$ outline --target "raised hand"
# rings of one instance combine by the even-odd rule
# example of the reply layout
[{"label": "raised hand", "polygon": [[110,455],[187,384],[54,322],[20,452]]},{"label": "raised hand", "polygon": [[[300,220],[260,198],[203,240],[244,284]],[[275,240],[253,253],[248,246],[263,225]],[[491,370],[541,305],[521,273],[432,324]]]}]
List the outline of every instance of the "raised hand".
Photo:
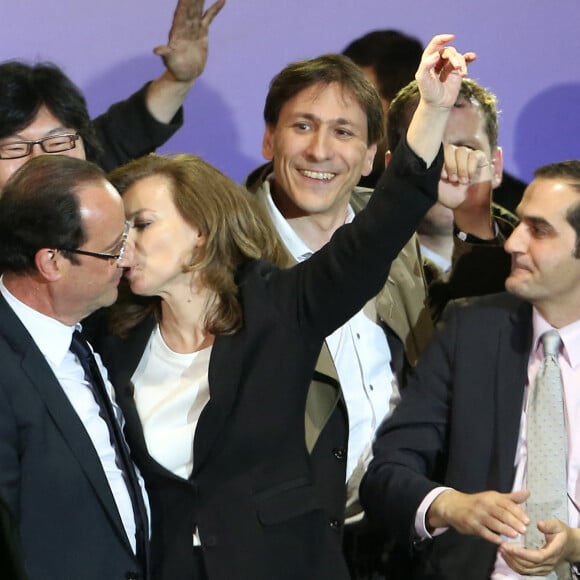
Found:
[{"label": "raised hand", "polygon": [[[448,208],[454,209],[465,202],[469,204],[487,205],[488,211],[491,199],[493,168],[485,152],[467,147],[444,144],[444,164],[441,177],[439,201]],[[486,192],[485,199],[473,199],[477,194],[478,198],[482,196],[482,192]],[[482,188],[474,188],[475,184],[488,184]]]},{"label": "raised hand", "polygon": [[167,70],[177,82],[191,83],[202,74],[206,64],[208,55],[208,38],[211,22],[224,6],[226,0],[218,0],[204,12],[203,10],[204,4],[203,0],[178,0],[174,15],[167,45],[159,46],[154,49],[154,53],[162,57]]},{"label": "raised hand", "polygon": [[469,52],[462,54],[452,47],[445,45],[455,38],[453,34],[442,34],[434,37],[425,49],[415,77],[420,91],[420,100],[407,132],[407,141],[412,150],[430,166],[440,148],[445,128],[451,109],[455,103],[459,93],[462,77],[467,76],[467,64],[476,58],[475,53]]},{"label": "raised hand", "polygon": [[467,65],[476,59],[476,54],[472,52],[460,53],[453,47],[446,45],[454,39],[454,34],[442,34],[434,37],[425,48],[420,65],[415,76],[421,93],[421,97],[424,102],[434,106],[450,108],[455,104],[461,84],[461,79],[467,75]]}]

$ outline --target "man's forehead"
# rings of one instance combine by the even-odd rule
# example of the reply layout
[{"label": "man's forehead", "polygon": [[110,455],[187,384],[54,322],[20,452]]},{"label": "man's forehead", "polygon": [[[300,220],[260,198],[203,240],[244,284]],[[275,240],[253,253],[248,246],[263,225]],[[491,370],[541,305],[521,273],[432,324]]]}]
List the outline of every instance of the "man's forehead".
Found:
[{"label": "man's forehead", "polygon": [[72,127],[68,127],[59,119],[44,105],[42,105],[30,123],[21,129],[15,132],[13,136],[34,139],[61,133],[64,131],[77,130]]},{"label": "man's forehead", "polygon": [[556,216],[560,215],[565,216],[569,209],[574,205],[580,202],[580,193],[569,183],[564,180],[551,178],[537,177],[527,186],[517,210],[519,215],[528,213],[547,218],[551,215]]},{"label": "man's forehead", "polygon": [[297,93],[284,104],[283,108],[287,106],[290,107],[300,104],[304,110],[305,113],[309,113],[308,105],[319,110],[320,104],[330,98],[335,99],[346,111],[351,113],[350,117],[362,115],[366,123],[366,114],[358,101],[350,89],[337,83],[317,83],[304,88]]},{"label": "man's forehead", "polygon": [[445,142],[469,145],[471,140],[476,145],[482,145],[487,148],[491,148],[489,137],[486,131],[485,118],[482,108],[478,102],[464,99],[462,103],[458,106],[456,105],[451,111],[445,131],[444,138]]}]

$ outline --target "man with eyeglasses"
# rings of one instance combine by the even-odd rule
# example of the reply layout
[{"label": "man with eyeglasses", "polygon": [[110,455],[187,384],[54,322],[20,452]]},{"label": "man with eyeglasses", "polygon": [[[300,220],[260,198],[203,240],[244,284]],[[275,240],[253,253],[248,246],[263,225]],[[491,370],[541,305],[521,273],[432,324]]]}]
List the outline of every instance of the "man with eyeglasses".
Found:
[{"label": "man with eyeglasses", "polygon": [[0,195],[0,267],[3,272],[0,288],[0,498],[6,503],[20,530],[22,554],[28,580],[61,580],[68,577],[88,580],[149,578],[148,555],[149,518],[146,494],[140,477],[132,463],[122,434],[123,416],[110,398],[111,388],[100,360],[79,335],[79,321],[98,309],[114,303],[124,268],[132,266],[134,251],[120,196],[95,164],[62,155],[43,155],[29,161],[8,180]]},{"label": "man with eyeglasses", "polygon": [[0,188],[5,184],[10,175],[30,158],[38,155],[58,153],[96,162],[107,171],[152,151],[170,138],[183,123],[181,106],[197,78],[202,74],[207,60],[209,26],[226,1],[217,0],[204,12],[204,0],[178,0],[167,46],[157,47],[154,52],[163,58],[166,70],[157,78],[126,100],[114,105],[103,115],[91,122],[83,94],[56,65],[44,64],[29,65],[18,61],[0,63]]}]

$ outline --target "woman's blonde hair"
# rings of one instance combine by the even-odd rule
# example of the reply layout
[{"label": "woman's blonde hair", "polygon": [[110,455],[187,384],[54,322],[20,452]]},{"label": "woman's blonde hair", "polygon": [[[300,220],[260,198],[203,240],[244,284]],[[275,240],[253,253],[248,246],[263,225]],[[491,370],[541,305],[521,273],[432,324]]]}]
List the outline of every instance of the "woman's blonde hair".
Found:
[{"label": "woman's blonde hair", "polygon": [[[266,260],[281,265],[287,264],[287,257],[274,229],[253,196],[218,170],[197,156],[186,154],[167,156],[152,154],[133,161],[111,173],[109,179],[122,195],[135,183],[151,176],[161,176],[168,181],[176,209],[186,222],[200,230],[205,239],[205,244],[194,252],[192,262],[184,265],[184,271],[197,272],[203,285],[214,292],[217,298],[209,306],[205,318],[205,330],[215,335],[233,333],[242,326],[242,314],[235,277],[238,267],[248,259]],[[152,311],[159,315],[160,298],[156,297],[138,297],[131,294],[120,299],[113,310],[112,329],[116,334],[125,334]]]}]

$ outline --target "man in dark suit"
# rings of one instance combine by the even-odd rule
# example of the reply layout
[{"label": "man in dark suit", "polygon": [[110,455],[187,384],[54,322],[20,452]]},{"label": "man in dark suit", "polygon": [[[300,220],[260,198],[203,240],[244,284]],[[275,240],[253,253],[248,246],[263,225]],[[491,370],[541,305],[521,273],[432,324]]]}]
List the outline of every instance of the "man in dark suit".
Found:
[{"label": "man in dark suit", "polygon": [[[374,447],[374,458],[361,485],[361,498],[369,516],[409,551],[412,570],[396,577],[446,579],[516,578],[548,575],[563,563],[567,574],[550,577],[569,578],[570,565],[580,559],[579,499],[578,490],[579,393],[580,314],[580,161],[570,161],[540,167],[517,209],[521,222],[505,244],[512,259],[512,270],[506,282],[507,293],[450,305],[440,328],[419,363],[393,416],[380,428]],[[522,537],[532,526],[525,502],[534,500],[534,487],[527,488],[528,459],[530,454],[526,424],[530,422],[529,391],[537,376],[542,356],[541,336],[556,328],[564,345],[557,358],[562,377],[567,441],[567,521],[547,517],[536,526],[545,537],[545,545],[539,549],[522,548]]]},{"label": "man in dark suit", "polygon": [[[142,483],[128,457],[120,431],[122,418],[110,400],[111,389],[102,366],[91,374],[72,351],[71,339],[79,321],[100,307],[114,303],[123,268],[132,265],[133,253],[120,196],[96,166],[83,160],[57,155],[46,155],[27,162],[5,185],[0,200],[0,265],[4,273],[0,282],[0,497],[7,505],[19,528],[26,573],[31,580],[127,578],[147,578],[148,534],[146,499]],[[92,391],[97,382],[101,387],[100,396]]]}]

